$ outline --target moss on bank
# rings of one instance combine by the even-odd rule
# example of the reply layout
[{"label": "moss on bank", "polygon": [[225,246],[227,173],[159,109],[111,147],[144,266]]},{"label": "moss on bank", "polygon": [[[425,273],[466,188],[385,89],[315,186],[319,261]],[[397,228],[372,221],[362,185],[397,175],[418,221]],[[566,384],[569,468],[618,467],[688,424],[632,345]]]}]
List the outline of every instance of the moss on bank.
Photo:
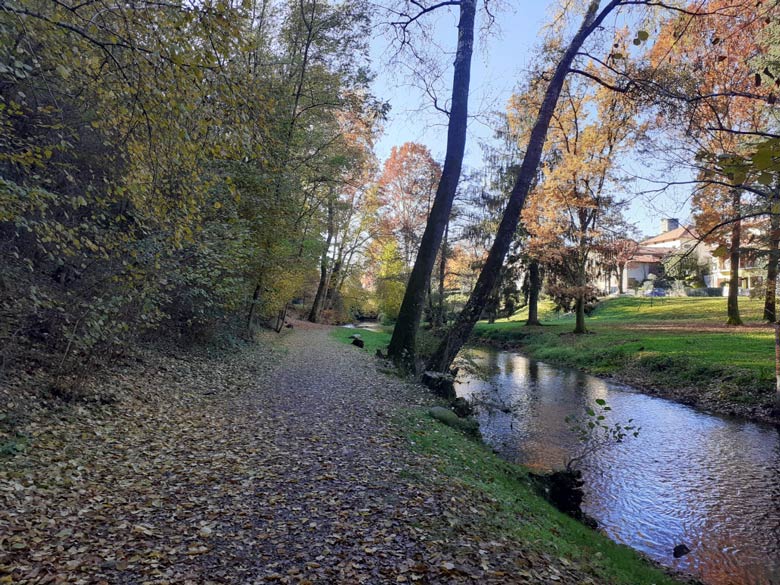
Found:
[{"label": "moss on bank", "polygon": [[[461,433],[430,418],[423,409],[404,413],[399,422],[413,450],[436,461],[437,481],[456,482],[479,495],[472,500],[476,502],[491,501],[490,509],[472,510],[471,522],[476,522],[476,529],[495,538],[505,538],[517,543],[519,548],[558,559],[565,565],[572,564],[576,572],[591,577],[595,582],[628,585],[672,584],[681,582],[671,577],[626,546],[616,544],[603,535],[588,528],[557,510],[536,493],[528,474],[522,467],[503,461],[480,442],[470,439]],[[429,478],[419,478],[423,481],[435,481]]]}]

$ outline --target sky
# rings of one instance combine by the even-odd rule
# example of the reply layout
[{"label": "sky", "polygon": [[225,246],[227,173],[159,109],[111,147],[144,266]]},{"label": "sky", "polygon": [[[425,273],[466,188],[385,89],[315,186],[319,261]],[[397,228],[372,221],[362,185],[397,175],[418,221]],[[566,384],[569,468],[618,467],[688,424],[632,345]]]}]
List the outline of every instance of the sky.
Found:
[{"label": "sky", "polygon": [[[493,133],[486,116],[492,111],[503,111],[508,99],[528,68],[534,48],[538,45],[540,31],[546,19],[551,2],[543,0],[512,0],[504,4],[513,4],[496,13],[497,23],[488,35],[476,33],[469,106],[470,119],[464,167],[474,169],[479,168],[481,161],[480,141],[490,141]],[[430,108],[430,99],[399,72],[388,66],[393,47],[387,38],[377,35],[371,41],[371,52],[373,67],[377,75],[373,85],[375,94],[390,103],[391,111],[375,150],[380,162],[389,156],[391,148],[410,140],[427,145],[436,160],[443,161],[446,147],[446,116]],[[632,201],[626,216],[646,236],[657,235],[661,217],[677,217],[683,222],[689,221],[690,211],[683,194],[655,196],[652,200],[630,194]],[[454,9],[450,15],[444,15],[429,21],[433,29],[433,40],[446,50],[453,51],[457,33],[457,19]],[[650,174],[647,161],[625,160],[625,166],[629,174],[643,176]],[[447,82],[446,95],[452,75],[452,53],[444,59],[448,67],[443,76]],[[633,185],[632,190],[650,189],[653,185],[639,181]],[[478,12],[477,29],[483,23]]]}]

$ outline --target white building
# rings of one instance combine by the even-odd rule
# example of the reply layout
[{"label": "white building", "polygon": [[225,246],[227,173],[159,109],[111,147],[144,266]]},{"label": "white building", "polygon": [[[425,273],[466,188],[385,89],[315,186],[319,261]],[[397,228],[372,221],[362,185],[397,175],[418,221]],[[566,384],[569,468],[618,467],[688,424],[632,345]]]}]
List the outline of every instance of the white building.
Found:
[{"label": "white building", "polygon": [[627,290],[646,280],[650,274],[660,275],[663,271],[662,260],[670,254],[690,250],[700,264],[710,264],[711,256],[708,247],[699,241],[699,236],[692,227],[681,226],[676,218],[663,218],[661,222],[661,233],[655,236],[638,243],[638,247],[632,258],[627,262],[623,275],[623,290]]}]

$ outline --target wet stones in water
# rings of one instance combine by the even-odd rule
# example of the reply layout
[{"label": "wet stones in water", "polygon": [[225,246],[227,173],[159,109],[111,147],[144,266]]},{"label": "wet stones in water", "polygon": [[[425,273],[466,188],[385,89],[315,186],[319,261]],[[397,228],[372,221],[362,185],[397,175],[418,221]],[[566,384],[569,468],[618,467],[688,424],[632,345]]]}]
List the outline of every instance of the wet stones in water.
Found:
[{"label": "wet stones in water", "polygon": [[422,374],[421,380],[423,384],[432,390],[436,395],[449,399],[456,399],[456,394],[454,385],[455,379],[451,375],[438,372],[427,371]]},{"label": "wet stones in water", "polygon": [[457,397],[451,402],[451,407],[457,416],[462,418],[474,415],[473,414],[473,408],[471,404],[465,399],[461,397]]},{"label": "wet stones in water", "polygon": [[691,552],[689,548],[684,544],[679,544],[674,547],[673,552],[673,558],[679,558]]}]

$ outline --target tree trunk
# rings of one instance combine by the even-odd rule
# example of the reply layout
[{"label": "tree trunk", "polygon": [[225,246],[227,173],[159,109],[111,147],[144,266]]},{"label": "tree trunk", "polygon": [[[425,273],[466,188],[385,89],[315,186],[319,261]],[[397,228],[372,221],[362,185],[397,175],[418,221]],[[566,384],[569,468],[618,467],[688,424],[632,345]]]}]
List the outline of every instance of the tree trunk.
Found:
[{"label": "tree trunk", "polygon": [[445,325],[444,313],[445,309],[444,303],[445,289],[446,267],[447,254],[448,254],[448,223],[445,227],[443,242],[440,251],[439,277],[438,288],[438,306],[436,310],[436,321],[433,328],[439,328]]},{"label": "tree trunk", "polygon": [[255,310],[259,297],[261,290],[261,285],[258,281],[254,290],[247,318],[247,332],[250,339],[252,335],[252,327],[254,316]]},{"label": "tree trunk", "polygon": [[778,265],[780,262],[780,191],[776,191],[773,196],[770,211],[770,246],[767,269],[766,287],[764,308],[763,315],[764,320],[773,323],[777,321],[776,302],[776,296]]},{"label": "tree trunk", "polygon": [[413,364],[417,334],[428,285],[445,227],[448,222],[461,171],[465,147],[468,116],[468,102],[476,4],[476,0],[461,0],[457,47],[454,68],[451,107],[449,118],[446,154],[442,173],[417,256],[407,286],[387,353],[398,363]]},{"label": "tree trunk", "polygon": [[498,229],[496,237],[470,297],[447,336],[442,341],[428,363],[428,369],[443,372],[447,371],[456,355],[468,338],[480,316],[498,277],[506,255],[511,245],[527,195],[535,179],[550,122],[555,110],[564,82],[574,58],[585,40],[591,33],[618,4],[617,0],[611,1],[606,9],[596,16],[600,1],[592,0],[589,5],[582,24],[563,55],[548,86],[532,130],[520,170]]},{"label": "tree trunk", "polygon": [[[739,270],[740,254],[741,232],[741,220],[737,219],[732,225],[730,258],[730,268],[729,291],[727,303],[727,325],[742,325],[738,304],[739,292]],[[732,204],[734,217],[739,218],[741,213],[741,191],[738,189],[734,189],[732,195]]]},{"label": "tree trunk", "polygon": [[329,196],[328,203],[328,226],[326,242],[321,259],[320,270],[320,279],[314,301],[308,317],[309,321],[315,323],[319,321],[329,286],[330,276],[328,268],[328,256],[334,233],[334,205],[333,198]]},{"label": "tree trunk", "polygon": [[625,267],[625,264],[619,263],[617,271],[618,287],[618,292],[620,295],[624,294],[623,283],[623,279]]},{"label": "tree trunk", "polygon": [[434,313],[435,309],[433,301],[432,290],[431,284],[429,279],[427,290],[427,297],[428,309],[429,323],[431,328],[435,328],[435,317]]},{"label": "tree trunk", "polygon": [[328,265],[327,248],[322,255],[320,267],[320,278],[317,290],[308,318],[310,322],[315,323],[319,320],[323,305],[328,285]]},{"label": "tree trunk", "polygon": [[328,279],[328,283],[326,295],[326,300],[324,304],[324,309],[331,310],[334,308],[337,296],[340,291],[339,281],[340,283],[340,273],[342,269],[341,262],[336,260],[331,271]]},{"label": "tree trunk", "polygon": [[780,323],[775,323],[774,329],[775,347],[776,384],[775,403],[775,409],[780,412]]},{"label": "tree trunk", "polygon": [[541,280],[538,260],[532,259],[529,265],[528,314],[528,318],[525,325],[537,326],[541,325],[538,316],[538,303],[541,286]]},{"label": "tree trunk", "polygon": [[575,306],[575,313],[576,317],[574,334],[583,334],[587,333],[585,322],[585,303],[584,294],[580,292],[576,297]]}]

